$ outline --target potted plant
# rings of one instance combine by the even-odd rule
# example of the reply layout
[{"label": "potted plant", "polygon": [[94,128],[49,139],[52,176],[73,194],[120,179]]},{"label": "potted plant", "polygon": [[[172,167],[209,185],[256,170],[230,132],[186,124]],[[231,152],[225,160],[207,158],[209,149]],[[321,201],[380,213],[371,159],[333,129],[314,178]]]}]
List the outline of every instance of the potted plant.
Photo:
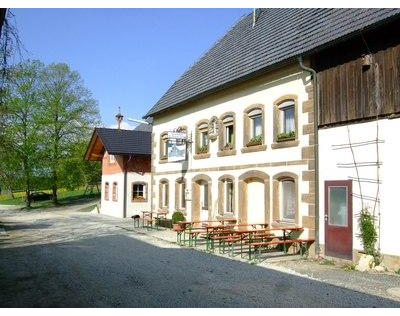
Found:
[{"label": "potted plant", "polygon": [[294,131],[289,131],[291,132],[286,132],[278,134],[277,136],[277,140],[278,142],[283,141],[294,140],[296,136],[296,132]]},{"label": "potted plant", "polygon": [[253,146],[262,145],[262,135],[257,135],[259,136],[255,136],[251,138],[247,144],[247,147]]},{"label": "potted plant", "polygon": [[232,150],[233,148],[233,144],[231,143],[227,143],[227,145],[226,143],[222,149],[224,151]]},{"label": "potted plant", "polygon": [[200,147],[199,147],[197,151],[198,154],[204,154],[208,153],[208,145],[204,145]]},{"label": "potted plant", "polygon": [[174,231],[178,231],[184,229],[185,227],[186,226],[178,222],[181,222],[185,220],[184,214],[183,213],[179,211],[175,211],[172,215],[172,219],[173,229]]}]

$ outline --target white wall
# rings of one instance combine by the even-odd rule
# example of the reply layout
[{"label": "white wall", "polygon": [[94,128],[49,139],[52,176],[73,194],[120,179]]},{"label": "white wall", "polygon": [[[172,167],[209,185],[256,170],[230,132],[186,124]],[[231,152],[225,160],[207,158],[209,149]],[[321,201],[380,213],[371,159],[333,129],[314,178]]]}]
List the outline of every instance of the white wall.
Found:
[{"label": "white wall", "polygon": [[[102,187],[101,206],[100,213],[103,214],[123,218],[124,177],[124,173],[119,173],[102,175]],[[145,182],[149,185],[147,187],[149,191],[151,187],[151,177],[150,173],[146,173],[142,175],[134,172],[128,172],[127,177],[127,195],[126,197],[127,201],[126,206],[127,212],[126,216],[130,217],[133,215],[142,215],[141,211],[150,210],[151,200],[151,194],[152,193],[148,192],[148,198],[146,202],[133,202],[132,197],[131,186],[132,182]],[[112,201],[112,186],[113,182],[118,182],[118,201]],[[104,188],[107,181],[109,182],[109,199],[107,202],[104,198]]]},{"label": "white wall", "polygon": [[[116,173],[112,174],[102,175],[101,205],[100,209],[100,213],[103,214],[118,217],[123,217],[123,195],[124,197],[123,190],[124,186],[123,185],[124,177],[123,173]],[[113,202],[112,197],[112,190],[113,182],[118,182],[118,200]],[[104,190],[106,181],[109,183],[109,200],[104,199]]]},{"label": "white wall", "polygon": [[[397,236],[398,226],[400,222],[399,185],[399,177],[400,173],[399,166],[400,140],[400,119],[381,119],[379,123],[379,139],[385,140],[383,144],[379,144],[379,151],[380,159],[383,163],[380,169],[380,175],[382,182],[380,189],[380,196],[381,202],[377,209],[377,215],[380,210],[380,243],[381,253],[400,256],[400,244]],[[349,176],[356,177],[356,172],[354,168],[338,168],[336,163],[352,163],[353,161],[350,149],[332,150],[332,145],[348,143],[347,126],[341,126],[319,130],[319,140],[320,186],[319,190],[320,196],[320,243],[324,245],[324,205],[325,201],[324,192],[324,180],[348,180]],[[349,125],[351,143],[374,140],[376,136],[376,121]],[[376,161],[376,144],[354,148],[354,152],[357,162],[369,162]],[[361,211],[361,202],[359,198],[353,197],[353,249],[362,250],[362,246],[358,237],[359,229],[356,216]],[[360,177],[377,179],[377,167],[359,167]],[[376,197],[377,184],[363,183],[361,188],[363,195]],[[359,194],[358,182],[353,181],[353,193]],[[366,201],[366,205],[372,208],[374,202]]]},{"label": "white wall", "polygon": [[[133,215],[138,215],[142,216],[142,211],[151,211],[151,174],[149,173],[141,174],[133,172],[129,172],[127,176],[127,217],[131,217]],[[143,182],[147,183],[147,202],[132,202],[132,182]]]},{"label": "white wall", "polygon": [[[236,168],[222,171],[190,172],[181,173],[181,169],[214,168],[225,166],[241,166],[251,164],[261,164],[271,162],[282,162],[298,160],[302,160],[302,146],[308,146],[308,135],[302,135],[302,126],[308,123],[308,113],[302,113],[302,103],[309,99],[304,87],[309,84],[307,74],[294,67],[268,77],[260,79],[245,86],[214,97],[207,98],[192,104],[186,107],[182,106],[180,110],[154,118],[153,129],[156,146],[153,151],[154,175],[155,184],[153,188],[154,199],[153,208],[158,209],[158,187],[160,179],[165,178],[169,179],[169,217],[174,212],[175,204],[175,180],[183,175],[187,182],[187,188],[191,189],[192,178],[201,173],[207,174],[212,180],[211,188],[212,192],[212,214],[214,218],[218,213],[218,178],[226,173],[235,177],[235,206],[237,218],[239,205],[238,177],[249,170],[260,170],[270,175],[270,212],[272,217],[272,177],[281,172],[291,172],[297,174],[299,181],[298,199],[300,223],[303,215],[308,215],[308,204],[301,202],[301,194],[309,193],[308,182],[302,182],[302,171],[308,170],[308,164],[296,165],[279,165],[270,167]],[[171,131],[185,124],[194,141],[196,122],[203,119],[209,119],[213,116],[220,117],[224,112],[234,111],[236,116],[235,122],[236,126],[235,136],[237,153],[233,156],[217,157],[218,147],[218,140],[210,143],[210,158],[197,160],[192,157],[195,145],[192,146],[192,153],[184,163],[159,163],[159,146],[160,134],[166,131]],[[287,94],[297,95],[298,101],[298,138],[300,142],[298,146],[288,148],[272,149],[273,137],[273,103],[279,98]],[[243,143],[243,109],[253,104],[263,104],[265,117],[264,124],[266,150],[252,153],[242,153]],[[191,201],[188,201],[186,209],[187,219],[191,218]],[[262,217],[264,213],[264,205],[260,203],[258,211],[260,215],[255,218]]]}]

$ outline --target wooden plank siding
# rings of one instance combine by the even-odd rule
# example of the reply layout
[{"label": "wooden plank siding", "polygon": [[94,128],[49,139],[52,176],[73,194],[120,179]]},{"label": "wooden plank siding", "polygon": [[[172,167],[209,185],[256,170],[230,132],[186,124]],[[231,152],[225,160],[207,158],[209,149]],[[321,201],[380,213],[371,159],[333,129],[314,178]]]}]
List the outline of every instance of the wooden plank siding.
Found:
[{"label": "wooden plank siding", "polygon": [[[364,120],[375,118],[377,114],[383,116],[400,113],[400,35],[398,31],[400,24],[397,20],[395,24],[387,25],[382,29],[367,33],[354,39],[339,44],[313,56],[313,66],[318,73],[320,102],[319,121],[319,126],[338,124],[351,121]],[[368,54],[372,55],[372,65],[368,68],[362,67],[363,61],[362,56]],[[377,105],[381,107],[377,113]],[[379,66],[375,71],[375,64]]]}]

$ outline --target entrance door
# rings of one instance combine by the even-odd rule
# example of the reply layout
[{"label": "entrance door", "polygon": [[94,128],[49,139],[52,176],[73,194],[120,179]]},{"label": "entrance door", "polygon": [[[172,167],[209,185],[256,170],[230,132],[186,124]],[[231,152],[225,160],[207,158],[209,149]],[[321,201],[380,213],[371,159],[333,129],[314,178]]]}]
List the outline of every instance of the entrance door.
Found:
[{"label": "entrance door", "polygon": [[344,180],[342,181],[325,181],[325,254],[328,256],[352,260],[352,180]]},{"label": "entrance door", "polygon": [[265,223],[265,195],[264,182],[262,182],[257,179],[253,179],[247,183],[247,223]]}]

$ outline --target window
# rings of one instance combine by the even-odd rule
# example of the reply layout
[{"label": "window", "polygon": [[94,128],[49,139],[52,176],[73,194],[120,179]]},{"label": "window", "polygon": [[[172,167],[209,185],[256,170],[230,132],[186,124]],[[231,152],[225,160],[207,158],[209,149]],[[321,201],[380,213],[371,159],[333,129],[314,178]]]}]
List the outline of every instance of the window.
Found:
[{"label": "window", "polygon": [[295,198],[296,200],[295,191],[295,183],[293,180],[290,179],[281,181],[281,216],[283,220],[295,221],[295,209],[296,205]]},{"label": "window", "polygon": [[328,212],[329,216],[328,221],[329,225],[335,226],[339,226],[348,227],[348,203],[347,199],[348,195],[348,188],[345,186],[329,186],[329,198],[328,196],[329,201],[328,206],[329,204]]},{"label": "window", "polygon": [[167,160],[168,146],[168,134],[169,133],[165,132],[160,135],[160,160]]},{"label": "window", "polygon": [[[263,105],[254,105],[245,110],[244,115],[244,147],[261,146],[264,144],[264,109]],[[257,150],[263,150],[266,148],[256,147],[250,150],[252,151]],[[250,148],[244,152],[249,152]]]},{"label": "window", "polygon": [[105,182],[104,193],[104,200],[109,200],[109,183],[107,182]]},{"label": "window", "polygon": [[233,202],[234,204],[233,195],[233,189],[234,191],[233,181],[229,179],[226,179],[224,182],[224,213],[233,213]]},{"label": "window", "polygon": [[146,202],[147,200],[147,184],[145,183],[132,183],[132,201],[137,202]]},{"label": "window", "polygon": [[287,133],[294,132],[295,130],[295,112],[294,101],[292,100],[288,100],[290,101],[285,101],[279,105],[279,108],[281,116],[280,133]]},{"label": "window", "polygon": [[209,142],[208,125],[208,121],[202,121],[197,124],[196,131],[196,154],[207,154],[209,151]]},{"label": "window", "polygon": [[186,181],[184,178],[180,178],[176,180],[175,187],[175,208],[178,210],[182,210],[183,212],[186,208],[186,199],[185,195],[186,185]]},{"label": "window", "polygon": [[228,115],[226,114],[221,117],[221,121],[222,123],[219,142],[219,150],[222,151],[227,151],[235,149],[235,120],[234,115],[233,113]]},{"label": "window", "polygon": [[275,101],[274,106],[274,142],[283,142],[280,147],[272,146],[274,148],[286,147],[285,146],[284,142],[289,142],[292,146],[297,137],[297,97],[294,95],[287,95]]},{"label": "window", "polygon": [[184,182],[180,184],[180,209],[185,209],[186,207],[186,199],[185,195],[186,185]]},{"label": "window", "polygon": [[209,203],[208,198],[208,184],[206,181],[202,181],[200,184],[200,189],[201,205],[201,209],[204,210],[208,210]]},{"label": "window", "polygon": [[163,209],[168,209],[169,205],[169,187],[168,180],[164,179],[162,180],[160,180],[159,189],[159,207]]},{"label": "window", "polygon": [[113,155],[109,155],[109,163],[111,164],[115,163],[116,159],[115,161],[115,156]]},{"label": "window", "polygon": [[115,182],[113,183],[112,192],[112,200],[114,201],[118,201],[118,186],[117,182]]}]

